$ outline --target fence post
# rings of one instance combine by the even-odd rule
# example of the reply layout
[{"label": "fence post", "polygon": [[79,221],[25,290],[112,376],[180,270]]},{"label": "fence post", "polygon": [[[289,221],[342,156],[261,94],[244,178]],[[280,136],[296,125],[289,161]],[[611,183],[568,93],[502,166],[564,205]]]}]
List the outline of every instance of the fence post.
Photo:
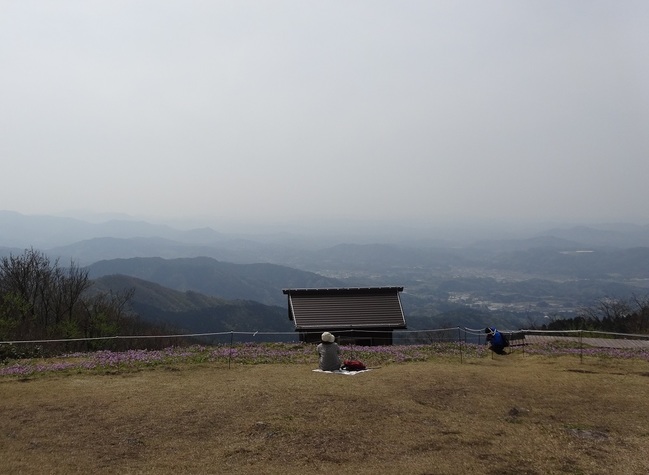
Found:
[{"label": "fence post", "polygon": [[228,369],[230,369],[231,365],[231,360],[233,345],[233,331],[231,331],[230,334],[231,334],[230,343],[229,353],[228,362]]},{"label": "fence post", "polygon": [[462,328],[458,327],[458,341],[460,349],[460,359],[461,365],[463,362],[463,353],[462,336],[461,329]]},{"label": "fence post", "polygon": [[580,364],[583,364],[583,330],[579,330],[579,334],[580,338],[579,337],[580,345]]}]

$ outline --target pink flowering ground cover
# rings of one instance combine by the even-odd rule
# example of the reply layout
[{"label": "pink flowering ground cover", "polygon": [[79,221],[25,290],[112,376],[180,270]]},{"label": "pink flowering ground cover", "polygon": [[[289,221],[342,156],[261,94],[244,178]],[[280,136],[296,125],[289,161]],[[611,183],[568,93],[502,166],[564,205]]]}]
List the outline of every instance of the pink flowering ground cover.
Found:
[{"label": "pink flowering ground cover", "polygon": [[[205,363],[238,364],[309,364],[318,365],[314,345],[298,343],[246,343],[233,345],[174,347],[158,350],[99,351],[87,353],[72,353],[53,358],[44,358],[9,361],[0,367],[0,377],[26,377],[50,373],[75,372],[135,371],[146,368],[169,365]],[[368,367],[430,360],[436,358],[474,359],[487,357],[491,354],[484,345],[462,344],[454,341],[428,344],[365,347],[359,346],[342,346],[343,358],[362,360]],[[624,349],[616,348],[595,348],[549,342],[526,347],[525,351],[516,350],[517,354],[537,355],[549,357],[571,355],[604,358],[637,359],[649,361],[649,349],[637,348]]]}]

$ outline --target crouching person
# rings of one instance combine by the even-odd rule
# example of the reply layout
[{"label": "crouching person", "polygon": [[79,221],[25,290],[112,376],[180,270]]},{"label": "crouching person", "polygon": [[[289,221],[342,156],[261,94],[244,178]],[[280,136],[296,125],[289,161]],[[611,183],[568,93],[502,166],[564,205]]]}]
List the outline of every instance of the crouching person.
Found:
[{"label": "crouching person", "polygon": [[499,354],[507,354],[504,350],[509,344],[507,338],[499,331],[493,327],[485,327],[486,338],[486,342],[490,345],[489,347],[494,353]]},{"label": "crouching person", "polygon": [[341,351],[339,346],[335,341],[334,335],[329,332],[324,332],[321,337],[321,343],[317,345],[317,350],[319,357],[319,368],[324,371],[335,371],[340,369],[341,365],[340,355]]}]

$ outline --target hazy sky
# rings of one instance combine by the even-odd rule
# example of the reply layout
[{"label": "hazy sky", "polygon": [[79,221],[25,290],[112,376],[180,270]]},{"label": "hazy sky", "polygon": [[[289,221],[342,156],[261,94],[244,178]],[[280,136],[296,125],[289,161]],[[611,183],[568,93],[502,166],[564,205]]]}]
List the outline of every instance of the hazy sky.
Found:
[{"label": "hazy sky", "polygon": [[372,1],[62,0],[0,0],[0,154],[2,158],[0,208],[29,214],[81,209],[139,215],[184,216],[202,215],[266,221],[332,217],[385,219],[395,216],[425,223],[441,218],[520,219],[649,222],[649,4],[646,0]]}]

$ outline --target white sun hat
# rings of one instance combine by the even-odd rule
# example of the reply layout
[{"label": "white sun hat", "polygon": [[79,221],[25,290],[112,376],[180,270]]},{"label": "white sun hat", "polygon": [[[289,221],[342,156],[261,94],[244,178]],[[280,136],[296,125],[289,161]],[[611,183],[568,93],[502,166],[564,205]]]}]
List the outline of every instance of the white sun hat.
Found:
[{"label": "white sun hat", "polygon": [[336,340],[335,339],[334,335],[329,332],[324,332],[321,337],[322,341],[325,342],[332,343]]}]

